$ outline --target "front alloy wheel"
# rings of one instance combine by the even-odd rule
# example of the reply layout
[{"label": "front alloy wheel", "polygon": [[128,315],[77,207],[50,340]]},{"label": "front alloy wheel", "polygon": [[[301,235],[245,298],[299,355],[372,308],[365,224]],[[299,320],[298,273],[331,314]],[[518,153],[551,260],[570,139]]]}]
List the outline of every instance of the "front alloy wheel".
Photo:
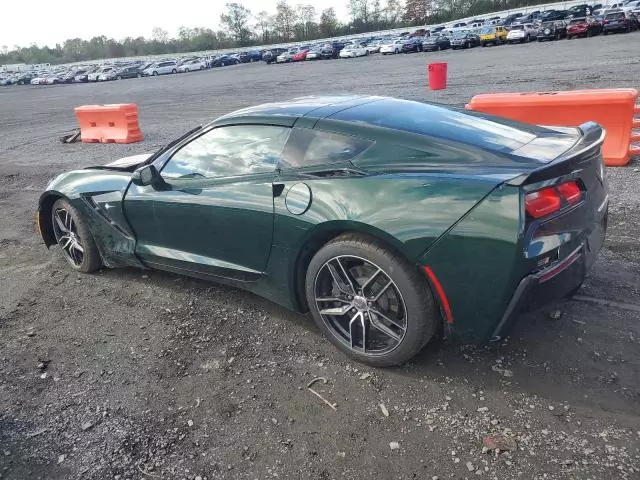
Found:
[{"label": "front alloy wheel", "polygon": [[84,221],[68,201],[64,199],[59,199],[53,205],[51,213],[51,219],[54,236],[63,256],[74,269],[86,273],[93,272],[100,268],[102,263],[101,258],[92,236],[87,226]]},{"label": "front alloy wheel", "polygon": [[318,326],[331,342],[344,352],[362,362],[377,366],[397,365],[405,362],[419,352],[435,333],[437,318],[433,297],[426,280],[418,268],[377,240],[358,234],[345,234],[338,237],[319,250],[310,262],[306,276],[305,287],[308,305]]}]

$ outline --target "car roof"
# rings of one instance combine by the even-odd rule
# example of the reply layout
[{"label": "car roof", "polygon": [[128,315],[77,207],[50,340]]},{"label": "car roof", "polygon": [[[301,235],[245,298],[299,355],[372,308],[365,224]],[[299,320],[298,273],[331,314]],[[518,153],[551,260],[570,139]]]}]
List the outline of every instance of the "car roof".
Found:
[{"label": "car roof", "polygon": [[229,121],[246,121],[269,118],[289,118],[293,120],[302,117],[317,118],[323,118],[343,109],[353,106],[369,102],[381,97],[375,97],[360,95],[328,95],[326,96],[310,96],[295,98],[288,101],[268,103],[242,109],[228,114],[217,119],[215,123],[222,121],[229,124]]},{"label": "car roof", "polygon": [[489,150],[495,150],[506,143],[525,143],[546,129],[537,126],[518,124],[504,119],[490,118],[483,114],[439,105],[379,96],[335,95],[337,96],[314,96],[297,98],[290,101],[264,104],[233,112],[216,120],[213,125],[227,125],[263,122],[280,125],[327,129],[331,131],[352,134],[356,131],[365,137],[378,135],[383,130],[392,135],[413,135],[438,137],[463,143],[470,143]]}]

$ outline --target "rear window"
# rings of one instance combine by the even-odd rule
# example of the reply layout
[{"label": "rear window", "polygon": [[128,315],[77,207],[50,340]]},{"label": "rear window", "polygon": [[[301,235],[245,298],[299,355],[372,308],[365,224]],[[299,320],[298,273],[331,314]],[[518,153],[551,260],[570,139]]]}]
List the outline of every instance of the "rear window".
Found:
[{"label": "rear window", "polygon": [[605,18],[611,20],[617,20],[624,19],[625,17],[624,13],[621,12],[617,13],[607,14]]},{"label": "rear window", "polygon": [[513,25],[511,28],[511,30],[523,30],[524,28],[524,26],[522,25]]},{"label": "rear window", "polygon": [[422,103],[396,99],[387,99],[373,102],[358,106],[337,113],[329,118],[354,122],[362,122],[392,129],[447,139],[497,151],[510,152],[519,148],[535,139],[538,133],[546,130],[539,127],[517,123],[504,119],[493,119],[489,116],[470,111],[443,107]]},{"label": "rear window", "polygon": [[356,137],[316,130],[298,128],[293,130],[284,157],[283,168],[300,168],[328,164],[344,163],[352,159],[361,153],[373,143],[368,140]]},{"label": "rear window", "polygon": [[570,25],[581,24],[586,23],[586,19],[584,18],[580,18],[578,19],[574,19],[570,21]]}]

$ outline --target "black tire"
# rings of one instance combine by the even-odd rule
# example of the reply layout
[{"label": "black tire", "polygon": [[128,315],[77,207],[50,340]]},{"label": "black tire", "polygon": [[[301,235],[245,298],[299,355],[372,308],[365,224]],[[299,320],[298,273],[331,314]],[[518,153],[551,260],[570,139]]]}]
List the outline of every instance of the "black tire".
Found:
[{"label": "black tire", "polygon": [[171,70],[172,74],[176,74],[177,72],[177,71],[175,68]]},{"label": "black tire", "polygon": [[138,73],[137,76],[137,78],[142,78],[142,74],[140,73]]},{"label": "black tire", "polygon": [[116,80],[122,80],[122,76],[118,75],[116,78]]},{"label": "black tire", "polygon": [[157,71],[153,71],[153,76],[158,76],[158,72]]},{"label": "black tire", "polygon": [[16,83],[19,85],[24,85],[24,82],[21,80],[20,80]]},{"label": "black tire", "polygon": [[61,198],[54,202],[51,212],[52,227],[54,230],[54,236],[58,242],[59,236],[54,224],[56,221],[54,217],[58,211],[63,210],[69,213],[74,222],[77,233],[77,238],[83,249],[81,262],[74,263],[70,256],[62,248],[58,243],[58,249],[60,253],[74,270],[84,273],[89,273],[94,272],[101,268],[102,264],[101,258],[93,237],[86,222],[79,212],[73,207],[67,199]]},{"label": "black tire", "polygon": [[[383,243],[375,239],[359,234],[352,233],[341,235],[323,246],[312,258],[306,273],[305,290],[309,307],[316,323],[325,336],[340,350],[360,362],[379,367],[399,365],[414,357],[429,341],[435,333],[440,319],[432,293],[425,276],[413,265],[400,255],[392,251]],[[393,282],[394,286],[400,294],[403,302],[405,327],[404,333],[392,349],[383,353],[365,353],[352,348],[342,339],[334,328],[328,325],[320,314],[316,301],[316,282],[327,262],[338,257],[344,257],[359,258],[380,268],[385,276]]]}]

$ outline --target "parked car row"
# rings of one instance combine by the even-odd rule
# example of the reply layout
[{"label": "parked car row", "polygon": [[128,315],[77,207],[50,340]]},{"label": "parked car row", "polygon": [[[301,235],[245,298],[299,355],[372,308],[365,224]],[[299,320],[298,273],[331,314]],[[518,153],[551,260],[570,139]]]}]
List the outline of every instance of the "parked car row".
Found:
[{"label": "parked car row", "polygon": [[431,31],[424,29],[404,33],[398,36],[355,38],[345,42],[338,41],[315,44],[273,49],[263,53],[263,60],[267,63],[285,63],[325,59],[364,57],[374,53],[389,55],[404,53],[437,51],[448,49],[466,49],[475,47],[508,44],[587,37],[615,32],[629,32],[639,29],[640,8],[633,10],[640,4],[640,0],[632,0],[622,4],[624,8],[611,8],[600,5],[579,5],[567,10],[548,10],[544,12],[536,12],[526,15],[516,13],[502,19],[495,17],[482,20],[477,19],[467,23],[458,22],[448,26],[435,27]]},{"label": "parked car row", "polygon": [[115,62],[107,64],[91,65],[58,66],[47,70],[39,70],[28,72],[10,72],[0,75],[0,85],[48,85],[70,83],[102,82],[107,81],[200,71],[212,68],[258,61],[262,58],[262,52],[258,51],[231,53],[215,57],[211,56],[191,57],[150,62],[142,60],[138,60],[130,62]]},{"label": "parked car row", "polygon": [[68,83],[98,82],[183,73],[260,61],[272,64],[335,59],[350,59],[368,56],[372,54],[391,55],[405,53],[438,51],[448,49],[466,49],[475,47],[551,40],[570,39],[622,32],[630,32],[640,29],[640,0],[626,0],[612,6],[579,4],[567,10],[550,10],[526,14],[515,13],[502,18],[496,16],[434,27],[430,30],[424,28],[394,36],[374,36],[353,38],[347,41],[322,41],[314,44],[231,53],[215,56],[194,56],[183,58],[168,58],[151,63],[143,60],[96,65],[56,67],[47,70],[28,73],[10,73],[0,74],[0,85],[46,85]]}]

